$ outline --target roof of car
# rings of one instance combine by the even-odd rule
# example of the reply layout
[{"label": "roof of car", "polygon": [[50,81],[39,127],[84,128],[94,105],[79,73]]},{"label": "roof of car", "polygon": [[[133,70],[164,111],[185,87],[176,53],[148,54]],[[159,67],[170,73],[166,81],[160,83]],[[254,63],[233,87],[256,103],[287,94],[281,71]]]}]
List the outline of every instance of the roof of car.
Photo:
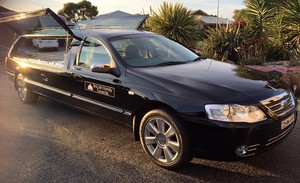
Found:
[{"label": "roof of car", "polygon": [[89,29],[83,30],[73,29],[74,34],[80,37],[88,36],[99,37],[103,38],[104,39],[109,39],[115,37],[127,35],[131,35],[146,34],[155,34],[153,33],[147,32],[135,30],[117,29]]}]

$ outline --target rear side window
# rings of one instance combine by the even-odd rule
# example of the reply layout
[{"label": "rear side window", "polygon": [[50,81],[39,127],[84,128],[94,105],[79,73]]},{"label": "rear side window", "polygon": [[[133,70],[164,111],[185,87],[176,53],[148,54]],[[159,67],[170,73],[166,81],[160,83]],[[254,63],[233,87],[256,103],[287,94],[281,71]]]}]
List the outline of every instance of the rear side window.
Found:
[{"label": "rear side window", "polygon": [[83,67],[89,68],[94,64],[100,65],[103,64],[110,64],[111,60],[111,56],[101,42],[95,39],[91,38],[86,38],[88,39],[85,39],[80,53],[77,65]]},{"label": "rear side window", "polygon": [[45,64],[58,65],[60,66],[64,64],[66,49],[66,39],[44,38],[37,38],[21,37],[15,45],[10,55],[10,57],[21,60],[38,64]]}]

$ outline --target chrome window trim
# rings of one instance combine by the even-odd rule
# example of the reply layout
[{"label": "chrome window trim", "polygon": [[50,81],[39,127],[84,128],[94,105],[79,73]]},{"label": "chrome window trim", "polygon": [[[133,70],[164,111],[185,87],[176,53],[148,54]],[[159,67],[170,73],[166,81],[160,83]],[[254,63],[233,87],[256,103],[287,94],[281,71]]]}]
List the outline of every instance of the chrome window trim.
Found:
[{"label": "chrome window trim", "polygon": [[104,48],[108,54],[109,58],[110,56],[110,61],[109,65],[112,65],[113,59],[112,55],[109,50],[103,42],[103,41],[100,40],[94,37],[90,36],[85,36],[83,40],[82,40],[78,50],[77,51],[76,58],[74,64],[71,66],[76,67],[85,68],[87,67],[81,66],[79,64],[80,58],[82,50],[83,46],[84,48],[84,43],[87,39],[91,39],[96,41],[100,43]]}]

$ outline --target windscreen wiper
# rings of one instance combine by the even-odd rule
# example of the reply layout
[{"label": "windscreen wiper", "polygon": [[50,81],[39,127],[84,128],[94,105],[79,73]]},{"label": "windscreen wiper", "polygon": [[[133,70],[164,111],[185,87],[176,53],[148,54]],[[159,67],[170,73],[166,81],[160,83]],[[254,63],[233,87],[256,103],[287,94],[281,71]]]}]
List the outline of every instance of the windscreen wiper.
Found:
[{"label": "windscreen wiper", "polygon": [[183,64],[187,62],[177,61],[168,61],[170,62],[165,62],[154,65],[157,66],[161,66],[174,65]]},{"label": "windscreen wiper", "polygon": [[200,57],[196,57],[193,61],[200,61],[206,59],[205,57],[199,56]]}]

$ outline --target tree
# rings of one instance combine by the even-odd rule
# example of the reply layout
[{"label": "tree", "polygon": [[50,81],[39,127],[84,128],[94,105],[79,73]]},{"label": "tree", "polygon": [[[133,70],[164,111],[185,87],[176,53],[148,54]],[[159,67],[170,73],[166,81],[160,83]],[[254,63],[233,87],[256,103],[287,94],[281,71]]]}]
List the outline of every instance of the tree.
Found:
[{"label": "tree", "polygon": [[233,17],[231,17],[235,20],[241,20],[246,21],[247,19],[247,17],[245,13],[246,9],[235,9],[233,13],[234,13]]},{"label": "tree", "polygon": [[300,0],[287,0],[284,4],[282,11],[284,15],[283,22],[284,26],[286,29],[287,42],[288,42],[293,53],[291,56],[296,60],[300,59],[300,12]]},{"label": "tree", "polygon": [[242,51],[244,50],[240,50],[240,46],[243,39],[243,31],[241,31],[240,26],[233,25],[227,24],[226,26],[222,25],[221,25],[216,29],[212,27],[208,27],[206,31],[206,37],[203,41],[203,43],[201,49],[204,53],[207,53],[205,55],[217,60],[226,61],[230,60],[237,64],[240,64],[240,57],[243,56]]},{"label": "tree", "polygon": [[235,10],[233,18],[236,20],[232,26],[236,26],[229,29],[224,27],[219,30],[207,30],[207,39],[204,40],[206,51],[211,57],[222,60],[231,59],[229,56],[233,54],[238,55],[241,63],[246,64],[263,64],[268,59],[269,61],[273,59],[280,60],[291,60],[290,64],[295,64],[300,61],[300,0],[244,0],[245,9],[239,10]]},{"label": "tree", "polygon": [[247,41],[245,42],[249,45],[249,49],[250,55],[251,55],[255,58],[259,58],[262,62],[266,61],[267,56],[270,45],[269,36],[270,38],[270,26],[273,19],[274,18],[275,8],[271,6],[270,5],[267,0],[245,0],[244,2],[247,8],[246,9],[246,15],[248,20],[246,29],[248,36],[249,36]]},{"label": "tree", "polygon": [[90,2],[86,0],[82,0],[81,2],[75,3],[71,2],[67,3],[65,3],[63,8],[62,9],[58,11],[58,14],[63,16],[69,21],[73,22],[77,22],[81,20],[87,20],[92,18],[98,14],[98,12],[97,7],[92,5],[91,2]]},{"label": "tree", "polygon": [[153,11],[151,12],[151,16],[148,22],[149,23],[148,27],[149,27],[151,31],[163,35],[180,43],[187,47],[191,48],[195,47],[200,38],[200,34],[199,25],[200,22],[195,15],[193,15],[191,11],[181,4],[175,4],[164,2],[160,7],[157,13]]},{"label": "tree", "polygon": [[235,9],[233,13],[234,13],[233,17],[232,17],[234,20],[234,24],[240,26],[244,27],[246,26],[248,21],[247,22],[246,9]]}]

